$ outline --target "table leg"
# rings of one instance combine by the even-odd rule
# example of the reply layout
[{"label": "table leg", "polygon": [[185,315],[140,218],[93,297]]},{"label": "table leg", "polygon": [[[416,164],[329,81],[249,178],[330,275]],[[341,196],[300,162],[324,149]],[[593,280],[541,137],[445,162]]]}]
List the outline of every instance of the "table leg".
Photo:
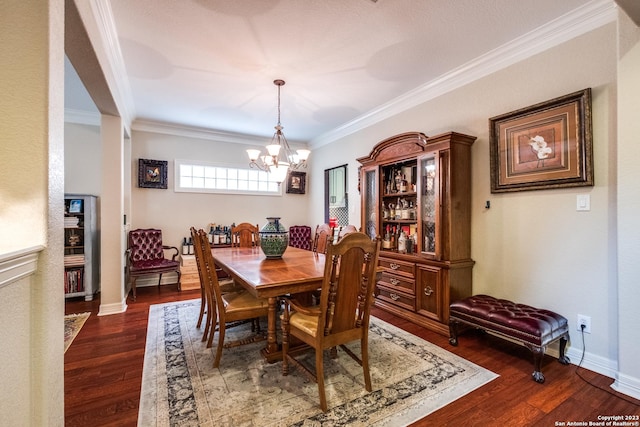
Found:
[{"label": "table leg", "polygon": [[267,353],[273,353],[278,352],[279,348],[277,341],[277,333],[276,329],[277,325],[277,308],[276,306],[277,302],[277,298],[273,297],[268,297],[268,324],[267,347]]},{"label": "table leg", "polygon": [[270,364],[281,360],[282,354],[277,339],[277,303],[278,299],[275,297],[268,297],[268,319],[267,342],[266,347],[261,350],[262,355]]}]

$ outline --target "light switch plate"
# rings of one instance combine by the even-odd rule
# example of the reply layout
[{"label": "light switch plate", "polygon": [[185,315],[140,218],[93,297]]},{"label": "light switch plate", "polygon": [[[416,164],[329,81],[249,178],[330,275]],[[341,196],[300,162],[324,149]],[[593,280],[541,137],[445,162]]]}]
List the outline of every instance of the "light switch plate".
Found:
[{"label": "light switch plate", "polygon": [[577,201],[576,210],[579,211],[590,211],[590,195],[588,194],[584,194],[580,195],[577,195]]}]

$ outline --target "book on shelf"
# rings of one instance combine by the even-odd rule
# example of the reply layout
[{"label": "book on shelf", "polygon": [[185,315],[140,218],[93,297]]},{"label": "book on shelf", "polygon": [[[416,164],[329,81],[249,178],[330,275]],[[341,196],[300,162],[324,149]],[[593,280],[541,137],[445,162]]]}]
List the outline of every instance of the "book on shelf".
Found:
[{"label": "book on shelf", "polygon": [[64,227],[67,228],[77,228],[79,224],[79,218],[74,216],[66,216],[68,217],[64,217]]},{"label": "book on shelf", "polygon": [[85,257],[84,254],[76,254],[72,255],[65,255],[64,258],[64,265],[67,266],[74,266],[83,265],[85,261]]},{"label": "book on shelf", "polygon": [[84,292],[84,288],[83,275],[84,269],[80,268],[74,269],[65,270],[64,275],[65,275],[64,279],[65,293],[73,293]]}]

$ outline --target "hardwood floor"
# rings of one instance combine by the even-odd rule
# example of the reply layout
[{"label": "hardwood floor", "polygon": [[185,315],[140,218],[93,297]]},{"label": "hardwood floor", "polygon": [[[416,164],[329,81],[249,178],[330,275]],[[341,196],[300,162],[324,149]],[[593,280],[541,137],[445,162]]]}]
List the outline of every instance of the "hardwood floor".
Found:
[{"label": "hardwood floor", "polygon": [[[576,365],[563,366],[551,357],[546,357],[542,369],[547,381],[542,386],[529,378],[533,369],[531,353],[526,349],[485,334],[471,331],[461,335],[458,348],[450,346],[446,338],[374,308],[374,315],[501,375],[497,379],[417,422],[413,426],[481,425],[486,426],[555,426],[568,422],[598,422],[598,415],[640,415],[640,401],[618,394],[609,387],[613,379],[582,369],[578,371],[591,385],[576,375]],[[65,423],[66,427],[136,426],[138,411],[149,305],[199,297],[199,290],[178,292],[175,286],[139,288],[137,302],[129,302],[127,313],[98,317],[99,301],[69,300],[66,304],[66,314],[91,311],[91,315],[65,355]],[[580,337],[574,332],[572,345],[581,347]]]}]

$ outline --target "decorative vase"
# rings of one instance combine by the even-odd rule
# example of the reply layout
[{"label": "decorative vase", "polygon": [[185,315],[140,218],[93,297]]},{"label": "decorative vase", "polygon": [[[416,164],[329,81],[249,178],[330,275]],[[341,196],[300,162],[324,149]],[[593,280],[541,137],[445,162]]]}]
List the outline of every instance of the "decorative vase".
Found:
[{"label": "decorative vase", "polygon": [[281,258],[288,246],[289,239],[288,232],[284,226],[280,222],[280,217],[267,217],[268,222],[259,230],[260,242],[260,246],[267,259],[268,258]]}]

